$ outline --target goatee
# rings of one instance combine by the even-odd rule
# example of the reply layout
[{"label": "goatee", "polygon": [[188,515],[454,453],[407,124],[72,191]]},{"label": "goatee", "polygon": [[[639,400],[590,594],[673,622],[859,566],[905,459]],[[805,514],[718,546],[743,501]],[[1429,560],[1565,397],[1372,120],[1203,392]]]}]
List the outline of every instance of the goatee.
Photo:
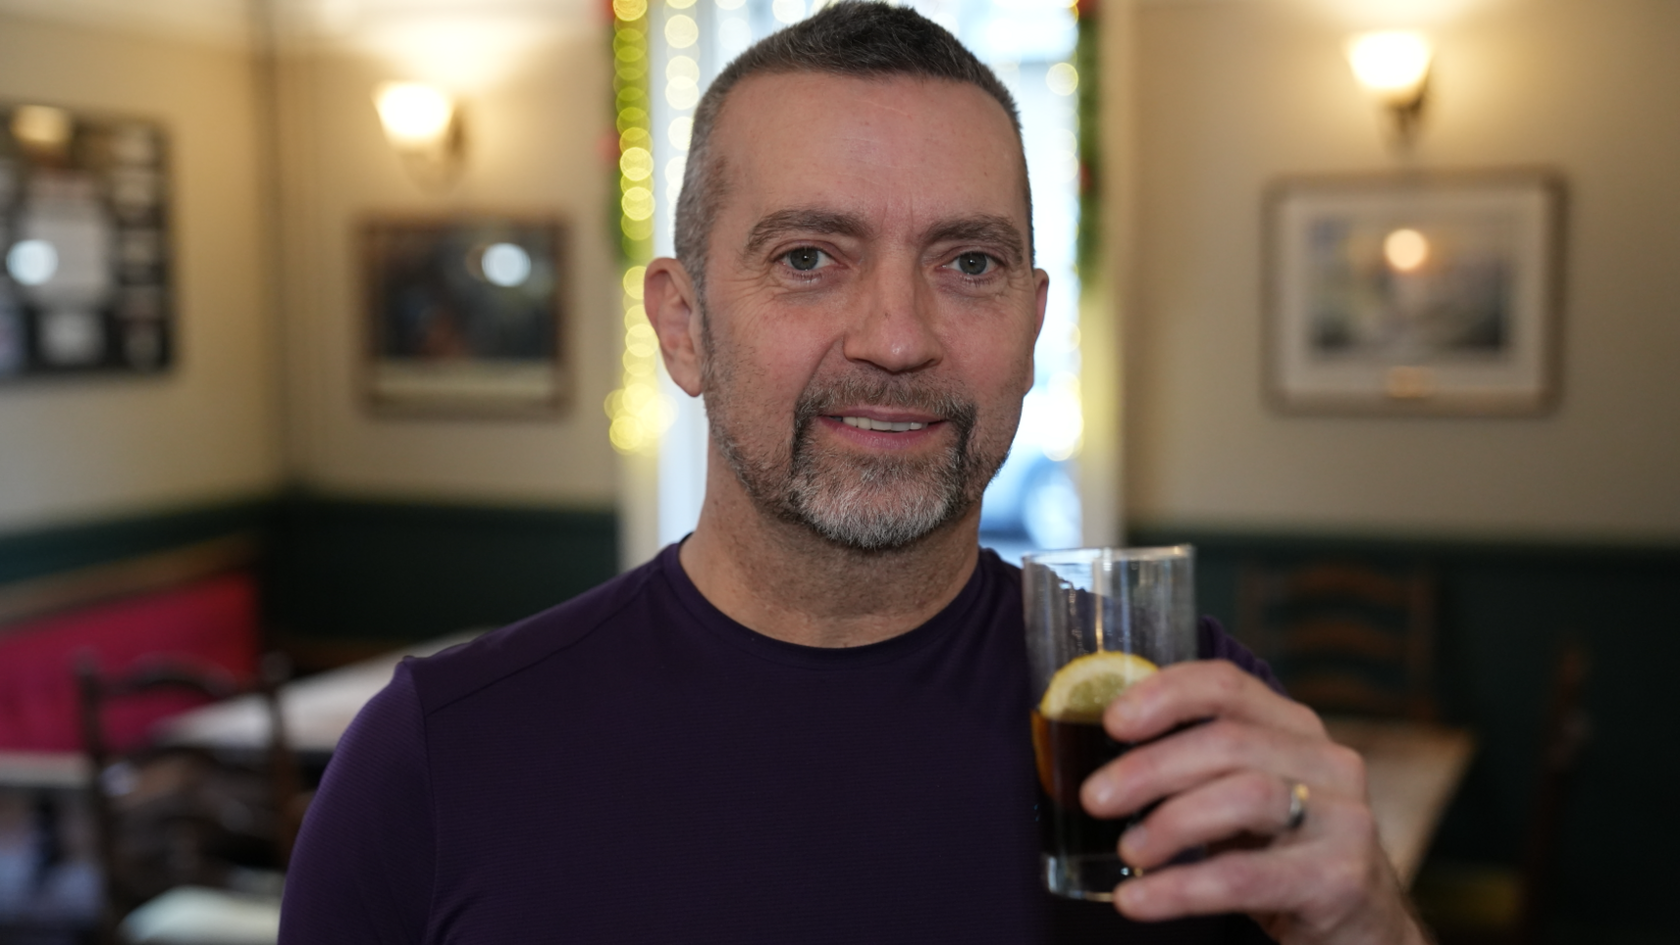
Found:
[{"label": "goatee", "polygon": [[[979,502],[985,487],[1007,454],[1008,442],[999,446],[975,442],[978,410],[972,401],[919,377],[880,373],[851,375],[828,381],[813,381],[796,402],[790,451],[751,456],[734,430],[731,389],[710,356],[702,366],[711,435],[725,461],[757,504],[783,520],[801,524],[829,541],[856,551],[885,551],[906,547],[962,516]],[[817,425],[821,418],[863,405],[908,411],[937,417],[950,428],[950,443],[932,456],[858,456],[856,451],[819,445]]]}]

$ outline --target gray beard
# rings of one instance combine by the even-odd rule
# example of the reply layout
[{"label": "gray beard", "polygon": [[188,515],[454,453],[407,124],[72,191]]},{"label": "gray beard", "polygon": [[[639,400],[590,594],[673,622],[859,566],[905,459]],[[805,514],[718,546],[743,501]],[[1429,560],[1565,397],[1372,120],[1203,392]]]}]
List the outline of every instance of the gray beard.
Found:
[{"label": "gray beard", "polygon": [[[877,372],[811,384],[796,403],[791,450],[784,456],[749,456],[732,430],[732,404],[727,382],[734,378],[730,365],[718,366],[708,324],[703,324],[704,359],[702,369],[710,436],[732,471],[757,504],[783,520],[803,525],[830,542],[858,551],[886,551],[906,547],[962,516],[979,502],[985,486],[1007,455],[1007,444],[998,456],[981,455],[972,440],[978,411],[972,402],[916,379]],[[817,421],[846,405],[866,404],[925,412],[943,418],[955,430],[955,443],[937,455],[918,459],[890,457],[861,458],[818,446],[814,434]]]}]

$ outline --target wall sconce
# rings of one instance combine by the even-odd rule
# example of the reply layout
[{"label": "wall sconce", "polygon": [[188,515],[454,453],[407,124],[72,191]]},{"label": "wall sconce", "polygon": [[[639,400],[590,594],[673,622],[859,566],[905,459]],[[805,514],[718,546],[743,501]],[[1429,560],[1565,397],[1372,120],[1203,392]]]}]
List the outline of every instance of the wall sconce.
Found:
[{"label": "wall sconce", "polygon": [[439,190],[448,187],[459,174],[464,154],[464,132],[459,104],[435,87],[419,83],[390,82],[379,85],[374,94],[374,101],[387,139],[412,177],[424,189]]},{"label": "wall sconce", "polygon": [[1409,147],[1416,135],[1425,101],[1433,51],[1429,39],[1421,33],[1413,31],[1376,31],[1357,35],[1348,42],[1347,55],[1355,76],[1362,86],[1387,109],[1394,121],[1397,140],[1402,148]]},{"label": "wall sconce", "polygon": [[15,141],[36,160],[46,163],[61,164],[68,158],[69,147],[74,131],[74,122],[69,112],[55,107],[35,105],[21,105],[14,110],[10,124],[10,130]]}]

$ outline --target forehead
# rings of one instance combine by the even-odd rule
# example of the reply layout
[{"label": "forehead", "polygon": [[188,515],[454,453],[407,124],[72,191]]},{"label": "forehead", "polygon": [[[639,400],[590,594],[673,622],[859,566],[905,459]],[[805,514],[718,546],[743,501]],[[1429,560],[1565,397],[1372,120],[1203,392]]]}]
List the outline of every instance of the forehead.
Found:
[{"label": "forehead", "polygon": [[725,189],[719,216],[736,222],[790,206],[823,206],[864,215],[886,225],[981,213],[1012,218],[1027,232],[1025,168],[1019,141],[1004,107],[976,85],[949,80],[899,76],[867,78],[802,72],[752,75],[730,91],[712,134],[712,160],[721,161]]}]

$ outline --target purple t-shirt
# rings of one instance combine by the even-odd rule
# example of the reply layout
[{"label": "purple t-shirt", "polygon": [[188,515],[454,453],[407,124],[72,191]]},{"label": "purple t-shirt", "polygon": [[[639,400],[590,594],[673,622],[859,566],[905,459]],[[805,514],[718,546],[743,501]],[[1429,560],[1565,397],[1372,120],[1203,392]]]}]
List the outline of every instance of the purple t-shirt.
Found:
[{"label": "purple t-shirt", "polygon": [[[1057,900],[1040,890],[1020,572],[985,550],[973,577],[950,605],[921,627],[884,642],[846,649],[802,647],[757,634],[713,608],[683,573],[674,544],[654,560],[556,608],[430,658],[406,660],[345,734],[306,818],[288,878],[280,937],[286,945],[350,943],[707,943],[799,945],[878,943],[1268,942],[1249,919],[1226,916],[1152,925],[1127,923],[1108,905]],[[1266,668],[1205,620],[1201,655],[1231,659],[1269,680]]]}]

